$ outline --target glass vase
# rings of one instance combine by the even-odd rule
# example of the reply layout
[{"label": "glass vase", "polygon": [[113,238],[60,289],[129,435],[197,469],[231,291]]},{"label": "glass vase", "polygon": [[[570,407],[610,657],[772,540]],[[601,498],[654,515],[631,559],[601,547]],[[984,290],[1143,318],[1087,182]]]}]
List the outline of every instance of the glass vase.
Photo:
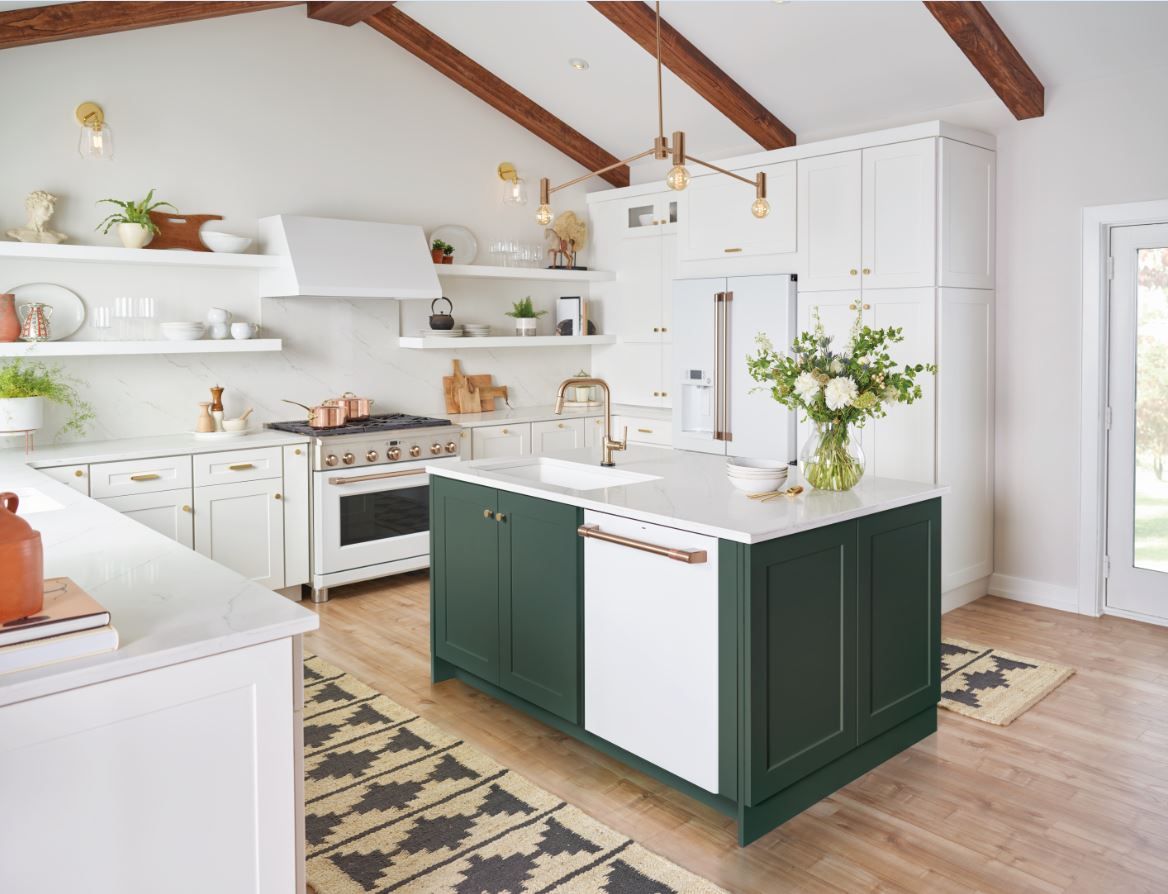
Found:
[{"label": "glass vase", "polygon": [[825,490],[840,491],[850,490],[862,479],[865,467],[865,457],[858,438],[846,424],[826,423],[816,423],[816,429],[806,441],[800,454],[800,466],[804,480],[814,488]]}]

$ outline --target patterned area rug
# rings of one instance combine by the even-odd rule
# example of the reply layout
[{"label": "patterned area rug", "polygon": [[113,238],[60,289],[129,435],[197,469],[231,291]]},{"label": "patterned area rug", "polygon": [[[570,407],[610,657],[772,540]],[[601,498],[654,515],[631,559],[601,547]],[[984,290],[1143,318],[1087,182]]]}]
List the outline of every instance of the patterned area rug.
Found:
[{"label": "patterned area rug", "polygon": [[1006,726],[1056,688],[1074,673],[1074,668],[1023,658],[994,649],[957,640],[946,639],[942,643],[942,688],[940,706],[964,715],[993,724]]},{"label": "patterned area rug", "polygon": [[361,894],[396,891],[431,894],[724,894],[723,890],[648,851],[446,733],[341,670],[315,657],[305,659],[305,742],[307,877],[318,894]]}]

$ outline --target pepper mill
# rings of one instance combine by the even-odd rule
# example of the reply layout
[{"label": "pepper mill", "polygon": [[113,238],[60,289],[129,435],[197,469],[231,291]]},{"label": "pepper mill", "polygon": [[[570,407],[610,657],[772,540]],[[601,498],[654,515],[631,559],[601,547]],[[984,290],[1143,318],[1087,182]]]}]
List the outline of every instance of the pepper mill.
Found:
[{"label": "pepper mill", "polygon": [[214,422],[214,431],[223,431],[223,423],[224,410],[222,402],[222,394],[225,389],[220,386],[214,386],[210,389],[212,397],[212,402],[210,408],[210,412]]},{"label": "pepper mill", "polygon": [[215,431],[215,421],[209,411],[211,404],[210,402],[200,402],[199,404],[201,411],[197,419],[195,430],[198,433],[207,433]]}]

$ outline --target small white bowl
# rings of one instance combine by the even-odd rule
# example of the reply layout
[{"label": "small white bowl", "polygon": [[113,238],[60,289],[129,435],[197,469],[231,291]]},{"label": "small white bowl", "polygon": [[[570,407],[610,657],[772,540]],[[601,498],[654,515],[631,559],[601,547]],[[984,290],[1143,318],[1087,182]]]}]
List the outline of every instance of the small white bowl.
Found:
[{"label": "small white bowl", "polygon": [[206,327],[201,323],[162,323],[159,328],[166,339],[174,341],[187,341],[200,339],[204,333]]},{"label": "small white bowl", "polygon": [[727,478],[732,486],[741,491],[748,494],[754,494],[771,492],[777,490],[780,484],[786,481],[785,476],[778,478]]},{"label": "small white bowl", "polygon": [[788,474],[786,469],[764,470],[766,469],[754,470],[745,470],[732,467],[728,467],[726,471],[729,477],[744,478],[759,478],[784,477]]},{"label": "small white bowl", "polygon": [[233,419],[227,419],[223,420],[223,429],[227,432],[240,432],[246,430],[249,424],[247,419],[235,418]]},{"label": "small white bowl", "polygon": [[774,471],[781,470],[786,471],[789,467],[787,462],[774,460],[746,457],[732,457],[727,460],[728,467],[733,467],[742,470],[769,470]]},{"label": "small white bowl", "polygon": [[649,226],[653,223],[654,215],[652,212],[646,212],[638,214],[638,222],[640,226],[645,227]]},{"label": "small white bowl", "polygon": [[200,237],[203,242],[211,251],[221,253],[243,253],[251,244],[253,240],[249,237],[244,237],[219,231],[207,230],[200,230]]}]

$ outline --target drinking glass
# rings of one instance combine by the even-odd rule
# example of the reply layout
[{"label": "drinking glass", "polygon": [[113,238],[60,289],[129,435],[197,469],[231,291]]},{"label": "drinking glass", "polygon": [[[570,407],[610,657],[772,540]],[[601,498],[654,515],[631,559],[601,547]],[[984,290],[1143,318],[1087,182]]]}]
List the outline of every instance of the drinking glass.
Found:
[{"label": "drinking glass", "polygon": [[134,338],[133,330],[134,303],[132,297],[115,297],[113,310],[114,324],[114,332],[116,340],[130,340]]},{"label": "drinking glass", "polygon": [[155,335],[155,300],[151,297],[139,297],[135,303],[135,317],[137,318],[138,336],[139,340],[152,340]]},{"label": "drinking glass", "polygon": [[95,333],[95,340],[104,341],[110,338],[111,330],[113,319],[112,309],[107,305],[94,307],[92,314],[91,323]]}]

